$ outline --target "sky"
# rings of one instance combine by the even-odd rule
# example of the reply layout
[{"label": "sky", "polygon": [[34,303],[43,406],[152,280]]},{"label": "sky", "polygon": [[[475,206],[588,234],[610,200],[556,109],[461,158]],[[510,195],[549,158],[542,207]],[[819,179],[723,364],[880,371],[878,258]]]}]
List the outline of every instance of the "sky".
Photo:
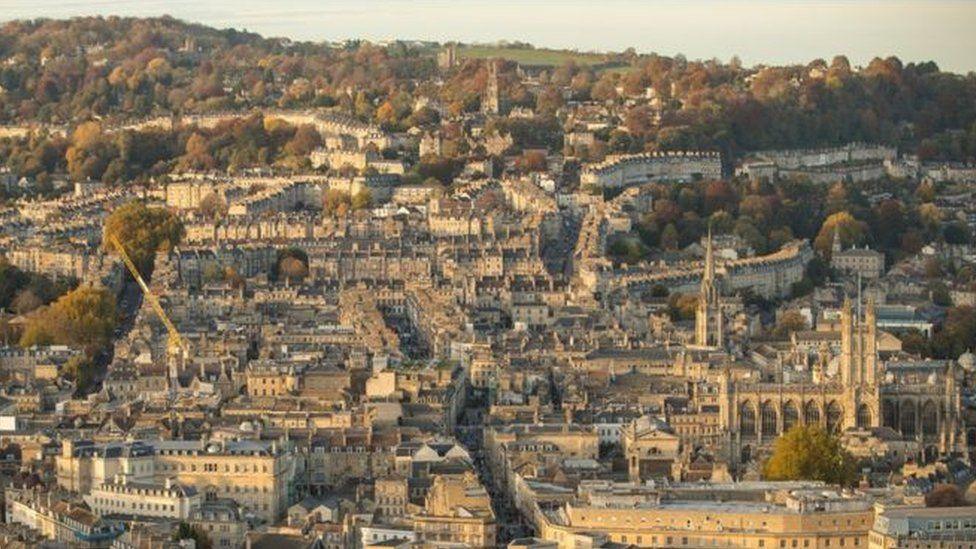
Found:
[{"label": "sky", "polygon": [[620,51],[632,46],[641,53],[684,54],[690,59],[713,58],[727,60],[736,54],[746,65],[800,63],[845,53],[855,65],[864,65],[876,56],[896,55],[906,62],[934,60],[942,69],[963,73],[976,70],[976,0],[456,0],[140,0],[0,0],[0,20],[41,17],[59,18],[82,15],[168,15],[221,28],[229,27],[300,40],[337,40],[357,37],[370,40],[408,39],[473,42],[515,40],[533,43],[538,47],[568,48],[583,51]]}]

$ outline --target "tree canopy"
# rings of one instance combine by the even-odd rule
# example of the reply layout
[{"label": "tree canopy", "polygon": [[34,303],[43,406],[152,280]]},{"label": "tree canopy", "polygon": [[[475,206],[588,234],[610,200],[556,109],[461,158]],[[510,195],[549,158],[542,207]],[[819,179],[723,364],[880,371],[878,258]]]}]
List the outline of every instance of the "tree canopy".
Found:
[{"label": "tree canopy", "polygon": [[105,219],[103,246],[108,253],[118,252],[109,240],[108,235],[114,235],[122,243],[132,260],[139,267],[141,275],[146,276],[151,270],[152,263],[156,253],[168,251],[180,241],[183,235],[183,226],[174,214],[165,209],[149,207],[141,201],[132,201],[117,208]]},{"label": "tree canopy", "polygon": [[84,285],[75,289],[61,297],[47,308],[38,311],[30,316],[20,342],[22,346],[61,344],[85,349],[90,356],[109,345],[116,322],[116,305],[114,295],[103,287]]},{"label": "tree canopy", "polygon": [[955,507],[968,505],[963,493],[959,487],[953,484],[938,484],[929,492],[925,496],[925,503],[926,507]]},{"label": "tree canopy", "polygon": [[852,485],[857,479],[856,465],[853,457],[842,445],[839,438],[817,426],[809,425],[797,425],[786,432],[775,441],[772,454],[763,466],[763,478],[770,480],[817,480],[832,484],[846,486]]},{"label": "tree canopy", "polygon": [[62,277],[55,281],[42,274],[22,271],[4,259],[0,259],[0,309],[13,310],[20,314],[30,312],[39,306],[50,302],[75,286],[77,281],[69,277]]}]

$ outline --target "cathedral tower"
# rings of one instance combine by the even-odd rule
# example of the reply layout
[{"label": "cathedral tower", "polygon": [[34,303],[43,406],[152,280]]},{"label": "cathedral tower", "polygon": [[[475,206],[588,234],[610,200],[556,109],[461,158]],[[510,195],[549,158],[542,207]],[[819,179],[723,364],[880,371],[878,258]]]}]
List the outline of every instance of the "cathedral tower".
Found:
[{"label": "cathedral tower", "polygon": [[880,422],[880,402],[878,374],[877,333],[875,303],[873,298],[869,298],[867,305],[862,314],[859,297],[856,309],[849,298],[845,298],[841,313],[841,351],[839,372],[844,391],[843,407],[845,428],[855,426],[864,428],[878,426]]}]

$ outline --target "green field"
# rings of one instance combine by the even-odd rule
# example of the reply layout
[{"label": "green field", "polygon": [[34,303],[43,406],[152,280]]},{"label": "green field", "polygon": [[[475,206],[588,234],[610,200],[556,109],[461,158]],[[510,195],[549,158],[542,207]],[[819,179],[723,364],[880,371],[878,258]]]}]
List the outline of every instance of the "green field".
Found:
[{"label": "green field", "polygon": [[534,65],[557,66],[562,65],[569,61],[573,61],[580,65],[599,65],[605,63],[607,59],[603,54],[589,53],[584,53],[566,50],[536,49],[515,48],[475,45],[469,46],[459,46],[458,51],[459,56],[463,57],[480,59],[487,58],[502,58],[526,65]]}]

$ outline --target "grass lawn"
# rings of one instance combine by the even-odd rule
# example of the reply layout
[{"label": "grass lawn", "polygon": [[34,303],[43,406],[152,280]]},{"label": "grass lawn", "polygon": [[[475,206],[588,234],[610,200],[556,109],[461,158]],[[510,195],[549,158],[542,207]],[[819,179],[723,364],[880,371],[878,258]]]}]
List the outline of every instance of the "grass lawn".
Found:
[{"label": "grass lawn", "polygon": [[459,56],[463,57],[480,59],[493,57],[502,58],[527,65],[538,65],[559,66],[571,60],[580,65],[598,65],[606,62],[603,54],[577,52],[568,50],[534,49],[511,48],[482,45],[459,46],[458,51]]}]

